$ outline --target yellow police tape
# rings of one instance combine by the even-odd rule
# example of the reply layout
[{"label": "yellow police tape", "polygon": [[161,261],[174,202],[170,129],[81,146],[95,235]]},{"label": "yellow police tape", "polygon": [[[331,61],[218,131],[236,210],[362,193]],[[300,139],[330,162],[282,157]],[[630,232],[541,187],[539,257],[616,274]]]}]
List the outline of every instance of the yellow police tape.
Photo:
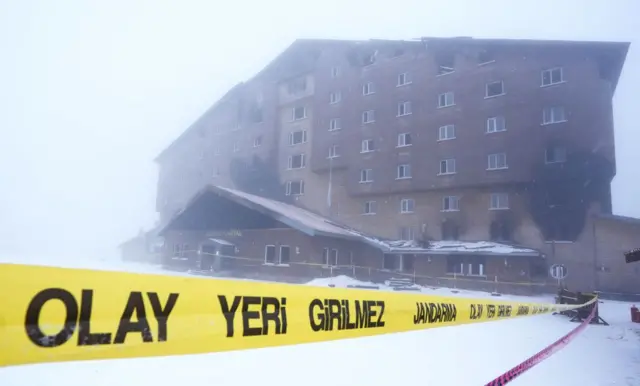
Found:
[{"label": "yellow police tape", "polygon": [[0,366],[34,363],[98,359],[144,357],[216,352],[324,341],[512,318],[573,309],[583,306],[525,303],[396,293],[384,291],[326,288],[309,286],[128,273],[7,264],[0,264]]}]

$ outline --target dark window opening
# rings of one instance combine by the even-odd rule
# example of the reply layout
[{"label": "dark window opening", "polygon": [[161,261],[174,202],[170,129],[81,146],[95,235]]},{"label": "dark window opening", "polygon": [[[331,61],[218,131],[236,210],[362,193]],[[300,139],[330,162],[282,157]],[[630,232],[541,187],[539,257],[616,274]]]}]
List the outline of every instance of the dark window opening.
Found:
[{"label": "dark window opening", "polygon": [[397,255],[385,254],[383,257],[383,269],[390,270],[394,270],[394,271],[399,269],[399,256]]},{"label": "dark window opening", "polygon": [[455,58],[453,53],[446,53],[440,54],[436,57],[437,73],[438,75],[442,75],[454,72],[454,68]]},{"label": "dark window opening", "polygon": [[483,50],[478,53],[478,63],[479,65],[489,63],[495,61],[494,53],[488,50]]},{"label": "dark window opening", "polygon": [[403,254],[402,257],[402,270],[405,271],[413,271],[414,269],[414,263],[415,255],[411,254]]},{"label": "dark window opening", "polygon": [[490,228],[490,239],[493,241],[507,241],[511,240],[511,231],[509,225],[504,221],[496,220],[491,223]]},{"label": "dark window opening", "polygon": [[276,260],[276,247],[273,245],[267,245],[265,248],[265,263],[275,264]]},{"label": "dark window opening", "polygon": [[288,264],[290,260],[290,248],[291,247],[282,245],[281,247],[280,245],[280,264]]},{"label": "dark window opening", "polygon": [[377,55],[377,51],[375,51],[364,55],[362,58],[362,60],[363,66],[368,66],[372,65],[376,63]]},{"label": "dark window opening", "polygon": [[402,56],[404,53],[404,49],[400,48],[395,48],[391,54],[391,58],[396,58]]},{"label": "dark window opening", "polygon": [[447,273],[452,274],[462,274],[463,272],[463,263],[462,258],[454,256],[450,256],[448,257],[447,258]]},{"label": "dark window opening", "polygon": [[444,222],[443,221],[441,230],[442,232],[442,236],[443,240],[458,240],[459,234],[459,228],[453,221],[449,220],[448,220]]}]

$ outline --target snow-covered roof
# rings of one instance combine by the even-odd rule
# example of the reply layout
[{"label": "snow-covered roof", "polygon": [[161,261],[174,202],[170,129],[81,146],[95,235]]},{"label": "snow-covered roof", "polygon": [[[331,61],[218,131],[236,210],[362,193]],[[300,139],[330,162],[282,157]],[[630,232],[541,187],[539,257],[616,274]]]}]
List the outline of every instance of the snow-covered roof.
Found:
[{"label": "snow-covered roof", "polygon": [[540,252],[533,249],[512,246],[495,242],[483,241],[470,242],[462,241],[432,241],[425,246],[415,241],[393,240],[387,240],[369,235],[333,221],[300,207],[233,189],[219,186],[209,185],[199,193],[191,200],[189,205],[204,194],[210,192],[267,215],[282,223],[311,236],[324,236],[348,239],[363,242],[380,250],[385,253],[399,254],[403,253],[440,255],[463,254],[533,256],[539,256]]}]

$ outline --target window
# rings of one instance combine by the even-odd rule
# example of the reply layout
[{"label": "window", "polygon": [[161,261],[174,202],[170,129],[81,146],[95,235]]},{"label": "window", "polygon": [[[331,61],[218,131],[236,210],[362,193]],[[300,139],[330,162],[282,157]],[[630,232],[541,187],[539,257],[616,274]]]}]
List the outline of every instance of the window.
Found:
[{"label": "window", "polygon": [[456,173],[456,163],[455,159],[446,159],[440,161],[440,170],[439,174],[441,175],[452,174]]},{"label": "window", "polygon": [[336,78],[340,76],[340,68],[338,67],[332,67],[331,70],[331,76],[332,78]]},{"label": "window", "polygon": [[290,247],[286,245],[281,245],[280,247],[279,264],[288,264],[290,260]]},{"label": "window", "polygon": [[306,130],[298,130],[300,131],[295,131],[290,133],[289,136],[289,144],[292,145],[296,145],[304,143],[308,142],[307,141],[307,134]]},{"label": "window", "polygon": [[402,73],[398,75],[397,81],[397,85],[398,87],[400,86],[407,85],[411,83],[411,79],[409,73]]},{"label": "window", "polygon": [[459,274],[457,275],[463,274],[463,263],[461,258],[456,256],[448,256],[447,259],[447,273],[450,274]]},{"label": "window", "polygon": [[214,149],[214,156],[218,156],[222,153],[221,152],[220,148],[216,146]]},{"label": "window", "polygon": [[377,57],[377,51],[374,51],[373,53],[367,54],[362,58],[363,62],[363,66],[369,66],[375,64]]},{"label": "window", "polygon": [[401,205],[400,212],[403,213],[412,213],[414,212],[415,202],[413,199],[402,199],[401,201]]},{"label": "window", "polygon": [[498,96],[505,94],[504,89],[504,85],[502,81],[498,81],[496,82],[492,82],[487,84],[486,87],[486,93],[485,97],[488,98]]},{"label": "window", "polygon": [[362,113],[362,123],[364,124],[371,123],[375,121],[374,110],[369,110]]},{"label": "window", "polygon": [[329,149],[329,153],[328,158],[335,158],[339,157],[339,149],[338,145],[332,145]]},{"label": "window", "polygon": [[362,141],[361,146],[361,153],[366,153],[371,152],[375,150],[374,144],[374,140],[372,139],[366,139]]},{"label": "window", "polygon": [[374,85],[372,82],[368,82],[363,85],[363,92],[362,90],[363,95],[370,95],[376,92],[375,91]]},{"label": "window", "polygon": [[411,227],[400,227],[399,230],[399,236],[400,240],[414,240],[414,229]]},{"label": "window", "polygon": [[331,252],[331,262],[333,266],[338,266],[339,264],[339,257],[338,250],[336,249],[332,249]]},{"label": "window", "polygon": [[240,147],[238,143],[236,142],[234,142],[233,145],[233,152],[236,153],[234,152],[238,152],[240,151]]},{"label": "window", "polygon": [[545,149],[545,163],[560,163],[566,161],[566,148],[562,147],[555,146]]},{"label": "window", "polygon": [[436,58],[437,71],[437,75],[443,75],[448,74],[454,72],[454,67],[455,59],[454,54],[450,53],[440,53]]},{"label": "window", "polygon": [[449,125],[441,126],[439,129],[439,136],[438,138],[440,141],[445,140],[455,139],[455,125],[451,124]]},{"label": "window", "polygon": [[504,117],[500,116],[495,116],[497,117],[491,117],[487,119],[486,132],[489,133],[499,132],[504,131],[506,130],[505,121]]},{"label": "window", "polygon": [[287,85],[287,87],[289,95],[295,95],[304,92],[306,89],[306,78],[301,78],[290,81]]},{"label": "window", "polygon": [[490,154],[488,157],[488,170],[506,169],[508,166],[507,167],[506,153],[498,153],[494,154]]},{"label": "window", "polygon": [[448,212],[449,211],[458,211],[459,209],[459,197],[457,196],[444,196],[442,202],[442,211]]},{"label": "window", "polygon": [[402,133],[398,135],[398,142],[397,146],[400,147],[404,147],[412,145],[412,138],[410,133]]},{"label": "window", "polygon": [[366,183],[373,182],[373,169],[361,169],[360,172],[360,183]]},{"label": "window", "polygon": [[329,131],[333,131],[340,130],[341,128],[341,122],[340,118],[334,118],[329,120]]},{"label": "window", "polygon": [[305,166],[305,155],[303,154],[297,154],[295,155],[289,156],[288,161],[288,169],[297,169],[304,168]]},{"label": "window", "polygon": [[458,240],[459,236],[459,226],[455,222],[450,219],[448,219],[441,223],[441,232],[443,240]]},{"label": "window", "polygon": [[409,115],[412,113],[411,106],[411,102],[407,101],[403,102],[398,103],[397,112],[397,116],[402,116]]},{"label": "window", "polygon": [[482,65],[490,63],[495,61],[494,55],[492,51],[487,50],[483,50],[478,53],[478,65]]},{"label": "window", "polygon": [[220,169],[219,167],[215,167],[215,168],[212,175],[213,175],[213,178],[216,178],[220,176],[221,174]]},{"label": "window", "polygon": [[547,86],[564,82],[563,75],[563,70],[560,66],[556,68],[548,69],[542,71],[541,76],[541,86]]},{"label": "window", "polygon": [[324,266],[337,266],[338,264],[338,250],[336,249],[324,248],[323,251],[323,262]]},{"label": "window", "polygon": [[495,210],[508,209],[509,207],[508,198],[508,194],[506,193],[492,193],[490,196],[490,208],[491,210]]},{"label": "window", "polygon": [[341,92],[332,92],[334,93],[330,93],[330,104],[335,104],[340,102],[341,100]]},{"label": "window", "polygon": [[258,136],[254,138],[253,147],[260,147],[262,144],[262,136]]},{"label": "window", "polygon": [[304,106],[300,106],[292,108],[292,121],[300,120],[306,118],[306,110]]},{"label": "window", "polygon": [[484,273],[484,260],[480,257],[473,257],[474,261],[471,262],[467,264],[467,275],[472,276],[485,276]]},{"label": "window", "polygon": [[503,220],[493,220],[490,226],[490,240],[495,241],[507,241],[511,240],[511,235],[510,229],[507,222]]},{"label": "window", "polygon": [[273,245],[268,245],[266,246],[265,247],[265,263],[274,264],[276,263],[276,247]]},{"label": "window", "polygon": [[454,93],[452,92],[447,92],[438,95],[438,108],[448,107],[454,105]]},{"label": "window", "polygon": [[288,181],[286,184],[286,195],[303,195],[304,193],[304,183],[303,179],[298,181]]},{"label": "window", "polygon": [[364,203],[363,212],[363,214],[370,215],[372,215],[376,213],[376,202],[374,201],[368,201]]},{"label": "window", "polygon": [[564,107],[560,107],[556,106],[557,107],[548,107],[543,109],[543,125],[563,122],[567,120],[566,117]]},{"label": "window", "polygon": [[400,256],[395,254],[383,254],[383,269],[385,270],[394,271],[398,271],[400,267]]},{"label": "window", "polygon": [[397,171],[397,179],[406,179],[411,178],[411,165],[409,164],[403,164],[398,166]]}]

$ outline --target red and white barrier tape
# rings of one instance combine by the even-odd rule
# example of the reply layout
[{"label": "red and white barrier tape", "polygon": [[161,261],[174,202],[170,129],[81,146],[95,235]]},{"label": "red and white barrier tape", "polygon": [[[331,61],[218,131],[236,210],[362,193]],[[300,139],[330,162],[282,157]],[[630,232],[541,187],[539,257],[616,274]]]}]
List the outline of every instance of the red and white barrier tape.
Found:
[{"label": "red and white barrier tape", "polygon": [[563,348],[577,335],[584,330],[594,317],[598,304],[596,299],[596,301],[589,316],[581,324],[564,336],[544,349],[488,383],[484,386],[500,386],[505,385],[558,351]]}]

